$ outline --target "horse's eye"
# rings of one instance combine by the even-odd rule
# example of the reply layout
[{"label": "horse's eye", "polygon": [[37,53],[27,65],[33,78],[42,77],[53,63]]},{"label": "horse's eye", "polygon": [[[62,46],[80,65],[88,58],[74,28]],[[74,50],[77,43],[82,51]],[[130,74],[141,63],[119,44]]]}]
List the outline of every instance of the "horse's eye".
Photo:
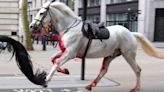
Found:
[{"label": "horse's eye", "polygon": [[40,13],[40,15],[43,15],[43,13]]}]

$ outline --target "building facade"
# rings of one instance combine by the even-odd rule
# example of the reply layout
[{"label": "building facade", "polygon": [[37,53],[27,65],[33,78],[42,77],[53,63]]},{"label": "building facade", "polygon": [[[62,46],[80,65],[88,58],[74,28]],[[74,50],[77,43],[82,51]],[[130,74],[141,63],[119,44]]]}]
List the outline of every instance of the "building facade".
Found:
[{"label": "building facade", "polygon": [[17,38],[18,34],[19,14],[19,0],[0,0],[0,35],[6,35],[11,36],[15,38]]},{"label": "building facade", "polygon": [[[137,31],[137,26],[138,8],[138,0],[88,0],[87,19],[92,21],[96,23],[101,22],[106,22],[104,23],[108,26],[113,25],[121,25],[125,26],[131,30],[132,31]],[[30,23],[34,17],[43,4],[44,3],[48,1],[46,0],[29,0],[29,17]],[[74,2],[71,1],[73,0],[57,0],[63,2],[70,6],[74,10],[76,14],[81,16],[83,12],[82,4],[83,0],[74,0]]]},{"label": "building facade", "polygon": [[144,34],[145,34],[146,37],[150,40],[154,42],[164,42],[164,30],[163,32],[164,26],[164,1],[162,0],[140,0],[139,5],[139,9],[141,13],[139,16],[138,21],[139,26],[138,27],[139,30],[138,31]]},{"label": "building facade", "polygon": [[[162,0],[88,0],[87,17],[87,19],[92,21],[96,23],[100,22],[104,22],[107,26],[116,25],[122,25],[128,28],[130,31],[135,32],[139,32],[144,34],[150,41],[159,42],[164,42],[164,31],[162,30],[164,26],[163,27],[164,21],[164,1]],[[48,1],[46,0],[29,0],[29,16],[30,16],[29,20],[32,21],[32,20],[44,2]],[[57,1],[61,1],[65,3],[71,7],[77,15],[82,16],[83,12],[83,8],[82,7],[83,0],[55,0]]]},{"label": "building facade", "polygon": [[[104,22],[107,26],[116,25],[122,25],[126,27],[132,31],[135,32],[139,29],[137,29],[138,23],[137,25],[138,13],[138,0],[88,0],[87,17],[87,19],[92,21],[96,23],[100,22]],[[77,13],[81,16],[83,14],[83,10],[82,5],[81,6],[83,0],[81,0],[77,3],[79,3],[79,13]]]},{"label": "building facade", "polygon": [[[162,0],[88,0],[88,5],[87,14],[88,19],[96,23],[101,22],[105,22],[107,26],[114,25],[122,25],[128,28],[130,31],[135,32],[139,32],[144,34],[150,41],[157,42],[164,42],[164,30],[163,32],[164,26],[164,1]],[[83,13],[82,5],[81,5],[83,0],[75,0],[75,1],[79,7],[78,8],[80,9],[76,9],[74,10],[79,10],[77,14],[78,14],[81,16]]]}]

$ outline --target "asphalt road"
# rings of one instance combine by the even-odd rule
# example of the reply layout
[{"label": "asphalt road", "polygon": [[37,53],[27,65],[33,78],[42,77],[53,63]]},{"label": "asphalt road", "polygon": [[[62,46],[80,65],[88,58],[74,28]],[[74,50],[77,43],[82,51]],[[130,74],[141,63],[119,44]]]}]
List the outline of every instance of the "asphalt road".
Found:
[{"label": "asphalt road", "polygon": [[81,91],[77,88],[49,88],[45,89],[41,88],[30,88],[32,89],[27,88],[24,88],[20,89],[0,89],[0,92],[83,92]]},{"label": "asphalt road", "polygon": [[24,88],[20,89],[0,89],[0,92],[81,92],[83,91],[79,91],[81,90],[77,88],[46,88],[48,89],[40,88],[29,88],[31,89],[27,88]]},{"label": "asphalt road", "polygon": [[[86,77],[84,81],[80,80],[80,76],[78,75],[72,75],[66,76],[54,75],[54,76],[50,83],[49,83],[47,88],[44,88],[42,87],[31,83],[25,76],[21,75],[1,75],[0,78],[0,92],[83,92],[79,89],[81,88],[85,88],[86,85],[96,77],[95,75],[86,75]],[[104,77],[99,83],[97,86],[100,87],[120,86],[119,85],[118,83],[108,79]]]}]

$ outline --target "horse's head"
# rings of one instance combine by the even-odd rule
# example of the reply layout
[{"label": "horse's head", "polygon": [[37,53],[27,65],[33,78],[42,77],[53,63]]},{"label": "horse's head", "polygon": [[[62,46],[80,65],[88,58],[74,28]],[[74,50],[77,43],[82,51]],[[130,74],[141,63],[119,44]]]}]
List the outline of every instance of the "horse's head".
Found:
[{"label": "horse's head", "polygon": [[45,3],[41,9],[40,9],[35,18],[30,25],[30,26],[33,30],[34,28],[36,29],[42,27],[44,27],[42,26],[46,23],[52,23],[52,24],[56,31],[60,32],[65,30],[77,20],[81,20],[82,19],[75,15],[74,13],[69,7],[64,4],[60,2],[56,2],[50,3],[52,2],[48,2],[46,3]]},{"label": "horse's head", "polygon": [[34,20],[30,23],[30,28],[34,29],[35,30],[39,29],[39,28],[43,27],[44,23],[48,22],[52,21],[51,20],[48,13],[49,9],[50,2],[48,2],[43,5],[43,6],[36,15]]}]

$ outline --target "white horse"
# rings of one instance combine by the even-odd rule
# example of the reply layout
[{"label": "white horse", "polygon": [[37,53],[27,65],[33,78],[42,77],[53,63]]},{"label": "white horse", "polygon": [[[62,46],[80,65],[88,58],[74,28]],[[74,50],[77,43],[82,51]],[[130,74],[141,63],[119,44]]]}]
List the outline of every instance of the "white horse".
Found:
[{"label": "white horse", "polygon": [[[164,54],[163,53],[159,53],[153,46],[141,33],[131,32],[126,28],[122,26],[118,25],[113,25],[115,26],[108,26],[107,29],[109,30],[110,34],[110,38],[106,40],[101,41],[99,40],[93,40],[86,56],[88,58],[104,58],[103,62],[102,63],[102,67],[99,74],[95,80],[89,85],[86,87],[89,91],[90,90],[97,85],[97,84],[100,80],[106,73],[109,65],[113,59],[120,55],[122,55],[129,64],[133,70],[136,75],[136,83],[135,87],[129,92],[136,92],[140,90],[140,75],[141,70],[139,66],[136,62],[136,55],[138,40],[141,44],[143,49],[148,55],[158,58],[164,58]],[[55,57],[54,55],[55,61],[55,62],[50,72],[46,78],[47,83],[50,81],[56,70],[64,64],[69,60],[75,58],[76,56],[80,56],[82,57],[86,47],[88,40],[89,39],[85,37],[82,32],[83,20],[82,22],[81,18],[74,14],[74,12],[68,7],[64,4],[59,2],[52,2],[54,3],[47,2],[40,10],[37,14],[35,18],[30,25],[31,29],[34,25],[39,27],[40,26],[46,22],[51,22],[56,29],[60,34],[63,45],[65,49],[63,52],[57,53]]]}]

